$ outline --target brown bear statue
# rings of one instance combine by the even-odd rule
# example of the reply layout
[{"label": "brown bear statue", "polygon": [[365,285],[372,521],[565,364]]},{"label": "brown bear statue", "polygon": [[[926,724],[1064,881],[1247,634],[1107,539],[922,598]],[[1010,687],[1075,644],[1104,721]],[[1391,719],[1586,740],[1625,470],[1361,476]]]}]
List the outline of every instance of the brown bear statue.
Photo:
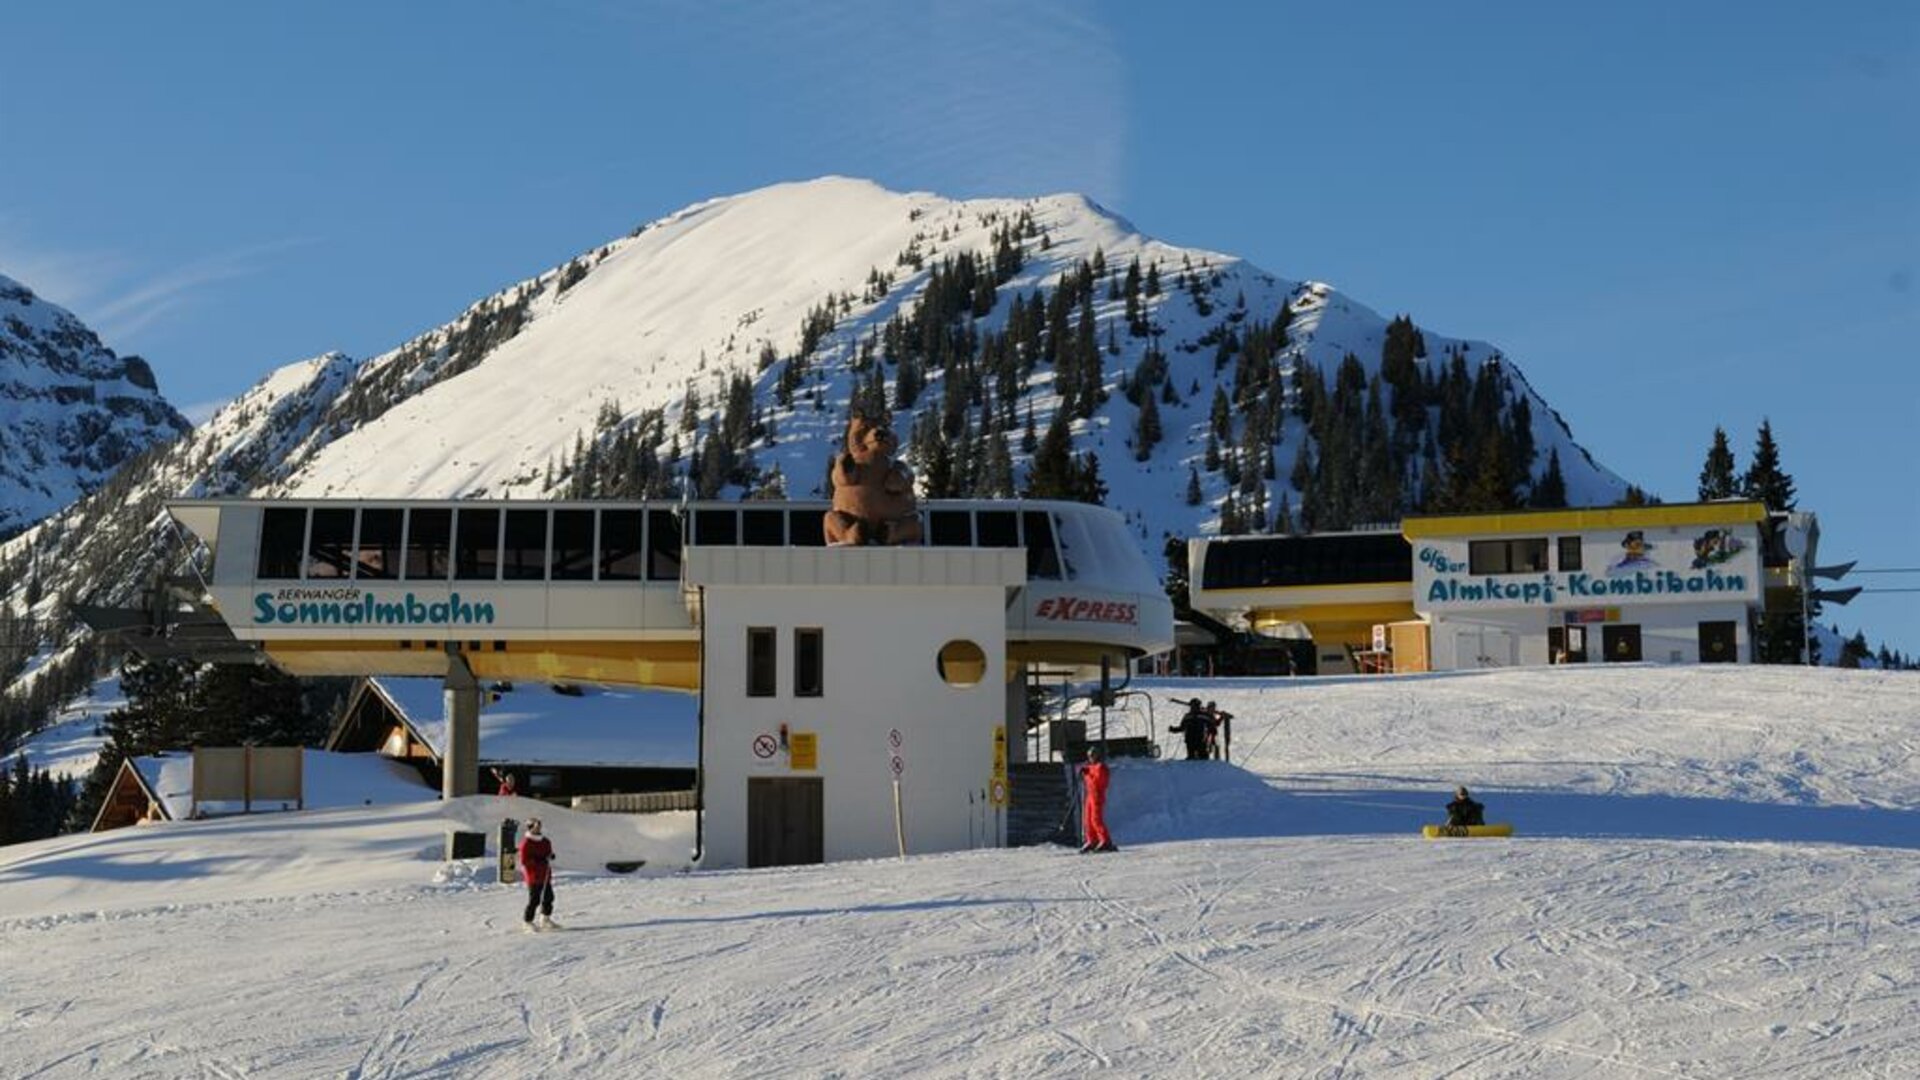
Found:
[{"label": "brown bear statue", "polygon": [[856,413],[848,422],[845,451],[835,458],[831,472],[833,485],[832,508],[824,517],[824,534],[828,545],[839,546],[919,544],[922,536],[910,470],[893,458],[898,446],[896,437],[885,420],[873,420]]}]

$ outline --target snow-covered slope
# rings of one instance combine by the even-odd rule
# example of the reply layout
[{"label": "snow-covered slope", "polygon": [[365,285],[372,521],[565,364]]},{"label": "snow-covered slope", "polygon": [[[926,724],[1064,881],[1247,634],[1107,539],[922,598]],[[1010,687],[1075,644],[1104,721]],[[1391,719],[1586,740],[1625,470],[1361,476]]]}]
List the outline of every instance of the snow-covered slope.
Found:
[{"label": "snow-covered slope", "polygon": [[[1286,364],[1312,364],[1330,372],[1349,352],[1377,369],[1388,320],[1326,285],[1286,281],[1231,256],[1159,242],[1081,196],[956,201],[925,193],[899,194],[858,179],[830,178],[780,185],[691,207],[582,258],[583,276],[562,292],[558,270],[484,300],[475,310],[520,308],[517,331],[480,360],[447,377],[459,321],[365,363],[357,379],[417,389],[376,417],[341,435],[323,428],[294,454],[276,490],[294,494],[544,495],[544,466],[564,457],[610,406],[626,418],[679,403],[690,385],[714,402],[731,371],[755,375],[757,402],[779,435],[754,449],[757,461],[811,485],[840,437],[858,346],[892,316],[914,306],[935,261],[960,253],[991,254],[995,229],[1029,213],[1042,237],[1023,242],[1023,267],[999,288],[1002,297],[1047,290],[1097,252],[1115,273],[1134,259],[1159,268],[1167,287],[1146,302],[1175,387],[1211,387],[1221,380],[1207,336],[1253,316],[1270,319],[1288,302],[1296,312]],[[1076,431],[1077,449],[1100,455],[1115,505],[1153,522],[1147,532],[1194,533],[1213,520],[1223,483],[1197,508],[1181,502],[1189,470],[1201,457],[1210,396],[1204,392],[1166,410],[1169,441],[1137,467],[1127,443],[1135,407],[1115,396]],[[1519,377],[1508,392],[1531,399],[1539,473],[1557,448],[1574,503],[1611,502],[1625,485],[1582,451],[1551,409]],[[758,370],[763,349],[785,359],[799,353],[805,315],[834,296],[846,297],[817,353],[818,387],[829,409],[777,409],[770,400],[779,369]],[[1104,360],[1109,388],[1135,367],[1153,341],[1119,332]],[[1432,364],[1457,346],[1476,364],[1499,355],[1490,345],[1425,335]],[[1123,311],[1101,282],[1096,306],[1103,345]],[[1172,281],[1189,270],[1206,281],[1207,313]],[[1031,398],[1043,427],[1057,403],[1043,376]],[[1004,329],[1010,304],[1004,299],[976,323],[979,332]],[[866,291],[875,271],[893,277],[885,291]],[[1297,420],[1282,445],[1302,444]],[[1284,484],[1290,457],[1283,460],[1274,487]]]},{"label": "snow-covered slope", "polygon": [[119,357],[73,314],[36,296],[28,287],[0,274],[0,537],[8,537],[97,487],[114,469],[143,449],[183,433],[191,425],[159,394],[151,368],[140,357]]},{"label": "snow-covered slope", "polygon": [[53,723],[23,740],[8,757],[26,757],[31,769],[69,778],[76,783],[84,781],[92,771],[107,740],[103,727],[106,714],[127,705],[117,675],[97,681],[87,693],[71,702],[56,715]]},{"label": "snow-covered slope", "polygon": [[[1083,858],[1061,849],[985,851],[806,868],[625,878],[589,871],[615,816],[548,815],[562,869],[555,935],[520,934],[521,888],[486,883],[483,865],[437,870],[440,816],[431,807],[275,815],[45,840],[0,852],[0,1014],[9,1017],[6,1068],[25,1075],[551,1075],[1783,1077],[1908,1077],[1920,1066],[1920,828],[1914,673],[1606,667],[1341,680],[1184,682],[1148,687],[1155,696],[1196,694],[1235,711],[1236,766],[1127,761],[1115,771],[1111,821],[1123,852]],[[1462,781],[1520,831],[1513,841],[1424,842],[1413,832]],[[515,808],[476,798],[452,808],[461,825],[481,824]],[[633,844],[686,840],[681,820]]]}]

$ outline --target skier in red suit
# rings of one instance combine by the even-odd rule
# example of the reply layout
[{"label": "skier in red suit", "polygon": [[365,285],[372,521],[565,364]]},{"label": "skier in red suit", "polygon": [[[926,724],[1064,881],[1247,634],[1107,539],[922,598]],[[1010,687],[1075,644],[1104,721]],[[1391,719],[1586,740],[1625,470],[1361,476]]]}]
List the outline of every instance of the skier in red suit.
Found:
[{"label": "skier in red suit", "polygon": [[[551,865],[554,851],[551,842],[543,833],[541,820],[531,817],[527,822],[527,832],[518,845],[518,862],[529,891],[523,919],[524,928],[530,933],[538,929],[559,929],[560,925],[551,918],[554,896],[551,880]],[[535,925],[536,908],[540,914],[540,923]]]},{"label": "skier in red suit", "polygon": [[1117,851],[1104,823],[1104,809],[1111,773],[1097,745],[1087,750],[1087,763],[1078,768],[1085,792],[1083,814],[1084,845],[1080,848],[1081,853]]}]

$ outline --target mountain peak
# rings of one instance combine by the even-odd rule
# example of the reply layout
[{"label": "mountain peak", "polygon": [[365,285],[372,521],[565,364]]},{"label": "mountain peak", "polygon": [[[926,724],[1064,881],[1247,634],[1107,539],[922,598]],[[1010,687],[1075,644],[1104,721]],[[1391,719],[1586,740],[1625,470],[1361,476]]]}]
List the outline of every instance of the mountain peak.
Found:
[{"label": "mountain peak", "polygon": [[10,536],[99,486],[124,461],[155,443],[175,437],[191,426],[159,393],[151,367],[139,357],[119,357],[72,313],[39,297],[21,282],[0,274],[0,434],[0,537]]}]

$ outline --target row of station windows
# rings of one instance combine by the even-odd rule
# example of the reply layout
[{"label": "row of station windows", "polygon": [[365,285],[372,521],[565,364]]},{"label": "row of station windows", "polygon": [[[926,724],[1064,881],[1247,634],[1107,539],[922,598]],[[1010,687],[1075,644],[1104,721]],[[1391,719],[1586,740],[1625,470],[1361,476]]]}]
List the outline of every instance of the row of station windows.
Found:
[{"label": "row of station windows", "polygon": [[[684,514],[664,508],[367,507],[267,507],[263,513],[255,576],[263,580],[358,581],[674,581],[679,579],[683,546],[824,546],[822,508],[696,508]],[[1054,580],[1061,576],[1052,518],[1045,510],[931,510],[926,534],[930,545],[1026,548],[1028,577]]]},{"label": "row of station windows", "polygon": [[1203,589],[1236,589],[1407,582],[1412,581],[1412,554],[1409,542],[1397,532],[1359,534],[1235,539],[1207,544],[1204,552],[1200,583]]}]

